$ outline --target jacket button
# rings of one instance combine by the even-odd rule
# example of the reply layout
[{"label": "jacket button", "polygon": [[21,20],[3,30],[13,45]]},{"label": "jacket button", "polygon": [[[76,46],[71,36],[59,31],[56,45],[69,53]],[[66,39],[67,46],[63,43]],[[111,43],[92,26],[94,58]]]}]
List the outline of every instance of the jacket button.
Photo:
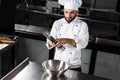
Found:
[{"label": "jacket button", "polygon": [[78,25],[75,26],[78,27]]},{"label": "jacket button", "polygon": [[76,36],[75,34],[74,36]]},{"label": "jacket button", "polygon": [[69,53],[72,54],[72,52]]}]

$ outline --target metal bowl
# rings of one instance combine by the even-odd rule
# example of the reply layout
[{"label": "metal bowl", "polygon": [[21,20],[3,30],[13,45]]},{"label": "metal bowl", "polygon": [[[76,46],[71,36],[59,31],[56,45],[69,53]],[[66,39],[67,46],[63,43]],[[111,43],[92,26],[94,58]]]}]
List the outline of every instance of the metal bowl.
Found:
[{"label": "metal bowl", "polygon": [[45,71],[42,75],[40,80],[67,80],[67,77],[64,75],[62,75],[58,77],[54,76],[49,76]]},{"label": "metal bowl", "polygon": [[64,73],[68,68],[69,67],[67,63],[59,60],[47,60],[43,62],[42,65],[45,72],[50,76],[57,76],[58,77],[62,75],[63,73],[64,75]]}]

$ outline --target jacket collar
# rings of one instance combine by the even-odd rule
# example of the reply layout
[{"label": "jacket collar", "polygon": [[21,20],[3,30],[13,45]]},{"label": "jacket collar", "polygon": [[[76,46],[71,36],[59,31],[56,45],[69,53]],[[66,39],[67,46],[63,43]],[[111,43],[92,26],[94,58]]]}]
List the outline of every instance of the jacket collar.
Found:
[{"label": "jacket collar", "polygon": [[76,16],[73,21],[72,21],[69,23],[65,20],[65,18],[62,19],[62,23],[70,24],[73,23],[77,22],[79,19],[80,18]]}]

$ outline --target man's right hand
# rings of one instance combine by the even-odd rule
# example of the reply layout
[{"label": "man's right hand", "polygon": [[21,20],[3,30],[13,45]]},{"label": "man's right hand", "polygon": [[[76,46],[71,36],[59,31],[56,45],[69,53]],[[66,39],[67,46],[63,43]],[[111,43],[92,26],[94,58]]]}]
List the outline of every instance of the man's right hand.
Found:
[{"label": "man's right hand", "polygon": [[54,42],[50,41],[48,41],[48,45],[51,47],[57,46],[56,45]]}]

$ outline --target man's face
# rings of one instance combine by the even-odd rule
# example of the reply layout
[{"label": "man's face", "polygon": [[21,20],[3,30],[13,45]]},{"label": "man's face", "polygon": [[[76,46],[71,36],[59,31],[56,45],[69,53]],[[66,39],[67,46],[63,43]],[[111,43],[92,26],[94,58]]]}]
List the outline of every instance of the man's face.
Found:
[{"label": "man's face", "polygon": [[67,22],[71,22],[75,17],[78,13],[78,11],[77,10],[65,9],[64,8],[64,12],[65,20],[66,18]]}]

